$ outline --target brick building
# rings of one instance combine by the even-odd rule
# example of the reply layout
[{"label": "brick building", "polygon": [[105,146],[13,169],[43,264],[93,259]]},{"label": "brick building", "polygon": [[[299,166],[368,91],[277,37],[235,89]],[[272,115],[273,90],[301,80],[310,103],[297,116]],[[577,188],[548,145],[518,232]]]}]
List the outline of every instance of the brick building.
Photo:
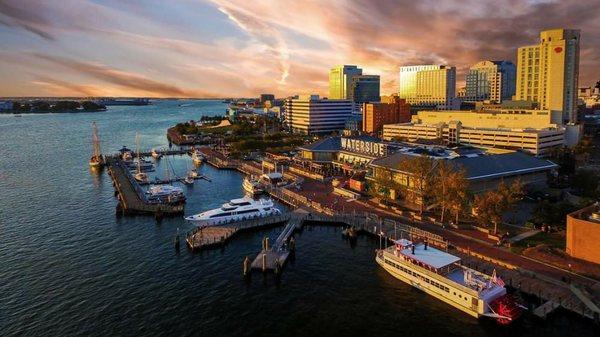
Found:
[{"label": "brick building", "polygon": [[384,123],[385,124],[405,123],[411,121],[410,107],[404,99],[400,99],[397,95],[390,96],[381,96],[381,102],[365,103],[363,105],[363,126],[362,131],[369,134],[376,134],[382,131]]},{"label": "brick building", "polygon": [[600,237],[600,204],[597,203],[574,212],[567,215],[567,226],[566,253],[573,257],[599,264],[600,264],[600,251],[599,247]]}]

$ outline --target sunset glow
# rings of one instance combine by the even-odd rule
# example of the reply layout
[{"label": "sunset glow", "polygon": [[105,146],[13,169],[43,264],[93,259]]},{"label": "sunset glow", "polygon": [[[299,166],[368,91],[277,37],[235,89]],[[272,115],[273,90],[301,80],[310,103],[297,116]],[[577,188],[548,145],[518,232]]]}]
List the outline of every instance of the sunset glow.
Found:
[{"label": "sunset glow", "polygon": [[457,66],[457,85],[463,85],[466,68],[483,59],[516,61],[516,47],[536,43],[540,30],[558,27],[581,29],[581,56],[580,85],[589,85],[600,79],[600,1],[546,1],[518,0],[486,2],[476,1],[413,1],[225,1],[146,1],[90,0],[38,1],[0,0],[0,96],[133,96],[156,97],[206,97],[255,96],[262,92],[272,92],[279,97],[301,93],[328,94],[328,69],[337,64],[358,64],[369,74],[381,75],[382,95],[398,91],[398,70],[400,66],[414,64],[447,64]]}]

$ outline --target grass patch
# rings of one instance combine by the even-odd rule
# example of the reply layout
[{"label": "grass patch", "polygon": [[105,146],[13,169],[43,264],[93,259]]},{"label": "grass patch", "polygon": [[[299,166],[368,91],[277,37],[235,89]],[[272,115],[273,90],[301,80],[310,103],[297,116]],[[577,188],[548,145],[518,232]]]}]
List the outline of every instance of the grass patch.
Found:
[{"label": "grass patch", "polygon": [[525,239],[512,244],[510,250],[515,253],[521,254],[523,250],[528,248],[537,246],[541,244],[545,244],[558,249],[564,250],[566,246],[566,238],[563,232],[558,232],[548,233],[540,232],[540,233]]}]

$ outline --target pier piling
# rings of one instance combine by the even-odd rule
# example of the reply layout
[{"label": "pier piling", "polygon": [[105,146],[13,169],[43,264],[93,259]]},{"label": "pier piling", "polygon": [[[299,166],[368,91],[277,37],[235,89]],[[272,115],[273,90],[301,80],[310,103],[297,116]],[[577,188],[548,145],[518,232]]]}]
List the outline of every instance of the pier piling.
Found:
[{"label": "pier piling", "polygon": [[243,275],[246,277],[250,275],[250,268],[251,262],[248,256],[246,256],[243,262]]}]

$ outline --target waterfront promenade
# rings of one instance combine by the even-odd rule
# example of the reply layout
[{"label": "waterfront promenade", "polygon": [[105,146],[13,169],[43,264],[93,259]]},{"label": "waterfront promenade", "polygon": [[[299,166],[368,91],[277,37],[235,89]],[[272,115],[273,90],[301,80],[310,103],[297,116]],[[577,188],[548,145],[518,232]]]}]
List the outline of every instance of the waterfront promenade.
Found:
[{"label": "waterfront promenade", "polygon": [[[399,233],[407,234],[412,238],[427,238],[432,244],[451,249],[453,253],[462,257],[465,263],[476,269],[491,273],[494,269],[514,288],[538,298],[538,310],[534,313],[543,318],[557,307],[561,306],[570,311],[589,318],[597,319],[599,313],[594,306],[589,306],[585,293],[600,292],[600,283],[593,279],[567,271],[527,257],[513,253],[503,248],[494,245],[496,241],[489,239],[485,234],[478,231],[445,227],[425,217],[416,217],[414,212],[406,211],[401,212],[384,208],[369,200],[357,200],[341,196],[333,193],[333,187],[329,184],[296,176],[286,172],[289,178],[296,179],[295,188],[279,188],[266,190],[271,196],[294,207],[301,207],[310,213],[305,220],[330,223],[334,222],[354,226],[360,231],[373,235],[382,235],[384,241],[397,238]],[[227,160],[228,165],[246,174],[261,174],[261,168],[257,163]],[[259,254],[252,264],[253,268],[263,268]],[[585,289],[583,298],[581,292],[573,291],[573,287]],[[204,154],[208,156],[214,155],[213,151],[207,149]]]}]

